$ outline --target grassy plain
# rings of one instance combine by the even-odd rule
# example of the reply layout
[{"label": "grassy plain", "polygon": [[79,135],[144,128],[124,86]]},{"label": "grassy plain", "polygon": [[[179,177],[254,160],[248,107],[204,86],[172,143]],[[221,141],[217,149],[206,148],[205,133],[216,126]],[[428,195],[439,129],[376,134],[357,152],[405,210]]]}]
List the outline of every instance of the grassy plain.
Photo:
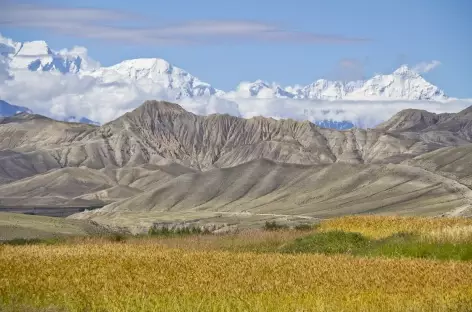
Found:
[{"label": "grassy plain", "polygon": [[384,238],[397,233],[412,233],[419,234],[426,238],[434,238],[447,241],[463,241],[472,240],[472,218],[437,218],[415,217],[385,216],[372,215],[368,216],[349,216],[330,219],[320,223],[319,231],[331,231],[336,230],[348,232],[356,232],[372,238]]},{"label": "grassy plain", "polygon": [[[147,311],[472,311],[472,263],[467,256],[471,244],[470,235],[452,235],[450,230],[470,226],[469,219],[352,217],[325,221],[313,230],[298,231],[285,229],[266,231],[247,231],[235,234],[217,235],[156,235],[145,237],[96,237],[69,239],[52,244],[0,245],[0,310],[11,311]],[[412,252],[411,247],[429,250],[424,253]],[[443,252],[446,243],[457,248]],[[397,246],[396,252],[391,252],[391,246]]]}]

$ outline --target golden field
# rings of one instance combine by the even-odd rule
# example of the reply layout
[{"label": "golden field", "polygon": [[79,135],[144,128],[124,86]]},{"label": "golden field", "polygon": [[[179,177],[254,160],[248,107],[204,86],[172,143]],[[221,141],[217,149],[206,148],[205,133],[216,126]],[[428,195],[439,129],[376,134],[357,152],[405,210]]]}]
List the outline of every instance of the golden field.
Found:
[{"label": "golden field", "polygon": [[[71,240],[55,245],[32,245],[18,246],[0,245],[0,310],[11,311],[245,311],[472,311],[472,261],[442,261],[422,259],[390,259],[379,257],[357,257],[349,255],[291,254],[264,251],[272,245],[283,243],[308,233],[285,230],[278,232],[250,232],[233,235],[216,236],[212,235],[163,238],[135,238],[117,242],[96,238]],[[468,220],[458,219],[455,224],[448,219],[436,219],[445,222],[448,226],[429,227],[428,231],[460,225]],[[263,247],[256,252],[246,252],[256,245]],[[423,221],[430,224],[428,219],[418,219],[412,222]]]},{"label": "golden field", "polygon": [[372,238],[384,238],[396,233],[404,232],[421,234],[425,238],[430,238],[448,241],[452,240],[457,241],[463,241],[472,240],[472,218],[438,218],[416,217],[384,216],[349,216],[331,219],[320,223],[319,231],[328,231],[337,230],[349,232],[357,232]]}]

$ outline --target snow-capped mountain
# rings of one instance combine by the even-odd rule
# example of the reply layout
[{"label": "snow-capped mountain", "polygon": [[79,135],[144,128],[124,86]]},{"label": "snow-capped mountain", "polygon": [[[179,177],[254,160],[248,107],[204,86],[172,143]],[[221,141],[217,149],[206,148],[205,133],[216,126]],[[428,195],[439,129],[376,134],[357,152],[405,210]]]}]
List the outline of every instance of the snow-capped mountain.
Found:
[{"label": "snow-capped mountain", "polygon": [[257,80],[254,82],[244,82],[240,83],[236,89],[236,91],[223,94],[221,95],[228,98],[236,97],[251,98],[249,97],[264,98],[293,98],[293,94],[284,89],[276,84],[270,84],[261,80]]},{"label": "snow-capped mountain", "polygon": [[0,36],[0,53],[8,58],[10,69],[27,69],[31,71],[47,71],[76,74],[84,76],[92,76],[104,83],[112,83],[116,82],[134,84],[145,93],[158,87],[165,90],[169,93],[169,99],[179,99],[214,95],[229,98],[235,98],[239,97],[309,99],[338,100],[442,100],[448,99],[444,92],[437,87],[428,82],[420,75],[405,65],[399,68],[391,74],[383,75],[377,75],[368,80],[347,82],[320,79],[306,86],[293,86],[283,87],[260,80],[250,83],[241,83],[236,90],[226,93],[213,87],[209,83],[203,82],[186,71],[158,58],[149,58],[126,60],[118,64],[108,67],[98,67],[96,62],[90,59],[85,48],[78,47],[68,50],[52,51],[45,41],[36,41],[20,43]]},{"label": "snow-capped mountain", "polygon": [[24,112],[32,114],[32,111],[26,107],[13,105],[5,101],[1,100],[0,101],[0,117],[7,117],[12,116],[18,113]]},{"label": "snow-capped mountain", "polygon": [[55,51],[49,48],[48,44],[44,41],[18,42],[5,38],[0,35],[0,54],[6,58],[9,62],[9,68],[13,70],[47,71],[52,72],[58,72],[64,74],[69,73],[76,74],[83,70],[91,70],[99,65],[98,63],[88,58],[86,49],[82,47],[75,47],[70,50],[64,49],[59,51]]},{"label": "snow-capped mountain", "polygon": [[246,83],[240,86],[238,91],[242,91],[243,95],[247,95],[260,98],[281,98],[304,99],[339,100],[445,100],[447,97],[444,92],[437,87],[428,82],[420,75],[405,65],[403,65],[391,74],[385,75],[377,75],[368,80],[347,82],[320,79],[304,87],[299,86],[282,88],[276,84],[272,84],[259,80],[252,83]]},{"label": "snow-capped mountain", "polygon": [[344,89],[344,83],[337,81],[329,81],[324,79],[320,79],[311,84],[304,87],[300,90],[294,95],[295,98],[306,99],[319,99],[334,100],[341,99],[345,97],[347,92]]},{"label": "snow-capped mountain", "polygon": [[[18,42],[0,36],[0,96],[9,102],[30,106],[38,113],[47,115],[60,120],[98,124],[87,118],[91,116],[100,122],[105,123],[135,108],[145,100],[153,99],[173,101],[198,114],[227,113],[248,118],[260,115],[281,118],[307,119],[323,127],[346,129],[354,125],[358,127],[371,126],[382,119],[375,116],[365,116],[366,112],[374,114],[371,109],[361,112],[355,104],[359,101],[373,103],[391,101],[443,101],[449,99],[442,90],[428,82],[414,70],[405,65],[389,74],[376,75],[370,79],[349,82],[320,79],[306,85],[283,86],[259,80],[252,82],[241,82],[235,90],[226,92],[217,89],[186,71],[160,58],[142,58],[123,61],[112,66],[102,67],[87,55],[87,49],[80,47],[55,51],[45,41]],[[342,100],[346,105],[342,114],[335,113]],[[330,114],[323,113],[320,104],[327,108]]]},{"label": "snow-capped mountain", "polygon": [[389,75],[377,75],[370,79],[364,82],[360,88],[356,88],[346,95],[348,98],[357,99],[380,99],[392,99],[415,100],[444,100],[448,98],[442,90],[428,82],[419,74],[405,65],[404,65],[399,68]]},{"label": "snow-capped mountain", "polygon": [[89,75],[99,79],[105,83],[111,83],[119,81],[123,81],[129,83],[135,83],[145,91],[153,88],[153,86],[159,86],[164,89],[167,89],[171,94],[170,98],[178,99],[188,97],[219,95],[225,93],[214,88],[209,84],[201,81],[184,70],[174,66],[162,59],[156,58],[137,59],[127,60],[115,65],[108,67],[103,67],[91,72],[83,72],[82,75]]}]

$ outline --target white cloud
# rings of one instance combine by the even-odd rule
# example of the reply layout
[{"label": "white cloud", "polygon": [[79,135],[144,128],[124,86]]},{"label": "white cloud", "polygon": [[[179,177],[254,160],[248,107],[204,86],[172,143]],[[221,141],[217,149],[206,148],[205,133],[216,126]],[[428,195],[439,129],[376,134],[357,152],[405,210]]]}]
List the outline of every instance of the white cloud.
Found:
[{"label": "white cloud", "polygon": [[4,83],[5,81],[6,80],[10,78],[8,62],[4,56],[0,55],[0,84]]},{"label": "white cloud", "polygon": [[[359,43],[369,41],[369,39],[346,36],[293,31],[276,25],[262,22],[241,20],[192,20],[170,25],[156,24],[154,20],[163,20],[158,18],[150,18],[143,16],[138,16],[114,10],[90,8],[76,8],[68,6],[48,6],[29,3],[19,3],[15,1],[2,1],[0,15],[0,25],[29,28],[44,29],[57,33],[78,37],[92,38],[139,44],[154,44],[158,45],[223,43],[229,41],[259,41],[303,43]],[[130,26],[117,26],[117,21]]]},{"label": "white cloud", "polygon": [[[103,81],[98,78],[85,75],[67,74],[63,75],[56,72],[32,72],[27,70],[9,69],[7,60],[0,54],[0,99],[5,100],[15,105],[25,106],[37,113],[60,119],[71,116],[84,117],[103,123],[110,121],[137,107],[146,100],[152,99],[174,101],[178,93],[150,80],[138,81],[116,77],[109,81]],[[242,82],[237,90],[225,94],[224,98],[214,96],[176,101],[186,109],[197,114],[204,115],[222,113],[249,118],[256,116],[316,121],[330,119],[338,121],[349,120],[361,127],[372,127],[389,118],[402,109],[411,108],[423,109],[437,113],[458,111],[472,105],[472,100],[452,100],[441,102],[381,100],[377,101],[352,101],[302,100],[271,98],[275,84],[268,84],[269,88],[263,89],[256,98],[250,96],[250,83]],[[88,56],[85,48],[75,47],[69,50],[61,50],[57,53],[64,56],[78,55],[97,66]],[[434,62],[422,66],[422,70],[429,70],[438,64]],[[9,46],[14,46],[14,42],[8,42]],[[262,82],[257,82],[262,86]]]},{"label": "white cloud", "polygon": [[[339,121],[350,120],[357,126],[366,128],[373,127],[389,118],[401,110],[410,108],[427,110],[434,113],[457,112],[471,105],[472,105],[472,100],[451,100],[443,102],[423,101],[358,101],[338,100],[334,101],[320,100],[269,99],[245,98],[237,98],[231,99],[240,116],[247,118],[258,116],[272,117],[277,119],[284,118],[290,118],[298,120],[309,120],[313,122],[328,119]],[[207,99],[202,99],[195,100],[200,102],[201,106],[205,107]],[[212,101],[222,101],[220,98]],[[184,108],[187,106],[183,103]]]},{"label": "white cloud", "polygon": [[89,69],[98,68],[101,66],[99,62],[93,59],[88,55],[88,51],[87,48],[80,46],[74,46],[73,48],[69,49],[61,49],[61,50],[57,52],[60,56],[62,56],[66,58],[73,58],[77,56],[79,56],[85,64],[81,64],[81,67]]},{"label": "white cloud", "polygon": [[112,120],[133,109],[147,99],[159,98],[167,99],[168,91],[156,86],[148,92],[142,91],[139,87],[133,84],[115,83],[103,83],[97,79],[89,76],[64,75],[47,72],[31,72],[24,70],[13,72],[15,79],[7,80],[0,84],[0,98],[12,104],[25,106],[37,113],[57,118],[72,116],[84,116],[103,123]]},{"label": "white cloud", "polygon": [[[8,79],[0,83],[0,98],[16,105],[26,106],[37,113],[57,118],[62,118],[70,116],[85,117],[103,123],[110,121],[137,107],[147,99],[171,100],[176,97],[166,88],[162,88],[155,84],[146,86],[146,91],[138,83],[117,81],[112,83],[104,83],[94,77],[73,75],[63,75],[47,72],[14,71],[14,79]],[[472,100],[451,100],[442,102],[422,101],[346,101],[274,99],[234,97],[230,98],[222,98],[214,96],[191,99],[183,99],[177,102],[186,109],[196,114],[205,115],[216,113],[225,113],[246,118],[261,116],[315,121],[329,119],[340,121],[347,120],[352,121],[359,127],[372,127],[388,118],[403,109],[411,108],[422,109],[437,113],[450,112],[457,112],[471,105]]]},{"label": "white cloud", "polygon": [[412,69],[418,73],[426,73],[431,71],[440,65],[441,65],[441,62],[436,60],[434,60],[430,62],[422,62],[418,64],[416,64]]}]

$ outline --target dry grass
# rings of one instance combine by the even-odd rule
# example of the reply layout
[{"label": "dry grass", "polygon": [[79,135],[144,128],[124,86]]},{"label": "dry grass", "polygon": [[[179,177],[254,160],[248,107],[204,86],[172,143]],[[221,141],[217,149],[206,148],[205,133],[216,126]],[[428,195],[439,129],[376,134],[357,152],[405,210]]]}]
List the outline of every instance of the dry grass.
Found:
[{"label": "dry grass", "polygon": [[456,225],[434,230],[428,233],[423,233],[422,238],[428,241],[443,242],[472,242],[472,225]]},{"label": "dry grass", "polygon": [[[269,251],[273,251],[276,247],[300,237],[302,237],[314,232],[314,230],[309,231],[305,230],[299,231],[295,230],[265,231],[261,229],[250,229],[230,234],[212,235],[184,235],[152,236],[122,237],[123,240],[130,244],[143,245],[153,244],[172,249],[181,249],[191,251],[211,250],[230,251],[256,251],[260,252]],[[61,243],[75,245],[106,244],[114,240],[113,236],[93,236],[83,237],[70,237],[58,242]]]},{"label": "dry grass", "polygon": [[276,247],[300,237],[307,235],[309,231],[295,231],[291,230],[273,231],[265,231],[258,229],[251,229],[232,234],[220,235],[205,235],[174,237],[149,238],[146,240],[138,239],[132,241],[135,243],[148,243],[149,241],[157,243],[162,246],[169,248],[176,248],[188,250],[213,250],[236,251],[256,251],[260,252],[269,251],[273,251]]},{"label": "dry grass", "polygon": [[[279,246],[311,233],[284,230],[275,232],[251,231],[228,235],[207,235],[172,237],[129,238],[124,241],[110,242],[109,238],[83,238],[71,239],[56,245],[0,246],[0,311],[13,311],[145,311],[472,311],[472,261],[438,261],[422,259],[397,259],[356,257],[347,255],[285,254],[274,252]],[[431,240],[435,237],[440,241],[469,239],[472,220],[462,219],[444,219],[381,217],[347,217],[323,222],[316,231],[342,230],[362,233],[373,238],[382,238],[398,232],[416,232]]]},{"label": "dry grass", "polygon": [[357,232],[371,238],[384,238],[397,233],[403,232],[419,234],[425,238],[433,238],[436,240],[469,240],[472,236],[472,218],[439,218],[417,217],[381,216],[348,216],[327,220],[320,224],[319,231],[327,231],[338,230],[348,232]]},{"label": "dry grass", "polygon": [[188,251],[164,247],[150,241],[138,243],[110,243],[46,246],[0,246],[0,302],[11,308],[16,306],[45,307],[51,306],[69,311],[307,311],[469,311],[472,304],[472,262],[441,262],[424,260],[372,259],[343,256],[303,255],[287,255],[272,253],[237,253],[218,251]]}]

